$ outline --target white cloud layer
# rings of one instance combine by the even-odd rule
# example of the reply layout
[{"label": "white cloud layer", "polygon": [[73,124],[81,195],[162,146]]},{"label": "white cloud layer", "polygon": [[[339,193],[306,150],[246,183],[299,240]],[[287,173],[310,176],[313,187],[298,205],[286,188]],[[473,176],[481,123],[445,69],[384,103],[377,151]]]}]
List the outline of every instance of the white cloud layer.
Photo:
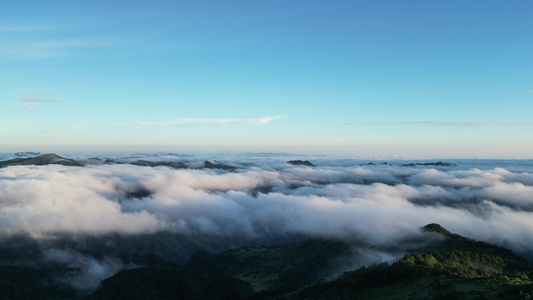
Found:
[{"label": "white cloud layer", "polygon": [[130,165],[106,165],[82,167],[51,166],[19,166],[0,169],[0,235],[25,233],[36,236],[119,233],[123,234],[146,233],[167,230],[191,234],[204,234],[247,237],[253,239],[264,239],[297,235],[359,238],[376,245],[391,245],[405,234],[417,232],[420,227],[430,223],[439,223],[453,232],[507,246],[518,251],[533,251],[533,173],[514,173],[501,168],[489,170],[445,171],[433,169],[392,167],[328,167],[306,168],[286,165],[277,169],[253,167],[235,172],[216,170],[178,170],[165,167],[145,167]]}]

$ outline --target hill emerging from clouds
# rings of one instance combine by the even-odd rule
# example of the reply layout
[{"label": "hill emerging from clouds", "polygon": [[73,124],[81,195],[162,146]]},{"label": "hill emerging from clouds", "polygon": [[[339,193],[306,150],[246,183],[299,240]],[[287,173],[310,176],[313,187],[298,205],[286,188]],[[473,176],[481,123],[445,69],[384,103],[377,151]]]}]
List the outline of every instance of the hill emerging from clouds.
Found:
[{"label": "hill emerging from clouds", "polygon": [[11,166],[32,165],[48,165],[53,164],[69,166],[82,166],[82,164],[72,159],[65,158],[60,156],[56,154],[50,153],[51,154],[38,155],[40,156],[25,158],[15,158],[10,160],[4,161],[0,161],[0,168],[5,167]]}]

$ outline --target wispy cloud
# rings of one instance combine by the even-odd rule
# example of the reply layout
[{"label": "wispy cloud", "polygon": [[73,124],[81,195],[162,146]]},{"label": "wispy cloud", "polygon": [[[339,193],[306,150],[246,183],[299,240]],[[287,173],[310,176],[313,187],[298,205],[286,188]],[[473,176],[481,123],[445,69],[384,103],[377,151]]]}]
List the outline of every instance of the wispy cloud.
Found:
[{"label": "wispy cloud", "polygon": [[[43,134],[67,131],[81,131],[99,128],[107,128],[127,126],[134,127],[140,127],[144,126],[148,127],[153,126],[183,126],[206,125],[214,126],[219,125],[219,126],[228,125],[260,125],[269,123],[272,121],[282,118],[281,116],[276,116],[272,117],[267,117],[255,119],[202,119],[186,118],[163,121],[148,122],[126,123],[117,123],[113,125],[105,124],[80,125],[76,126],[69,126],[65,127],[44,129],[33,133],[34,134]],[[32,101],[24,101],[30,105],[30,107],[21,108],[21,110],[28,110],[33,108],[37,105]],[[54,100],[48,99],[38,99],[39,101],[33,100],[37,102],[67,102],[65,101]]]},{"label": "wispy cloud", "polygon": [[26,97],[19,98],[25,102],[67,102],[62,100],[46,99],[42,98]]},{"label": "wispy cloud", "polygon": [[79,38],[75,38],[73,39],[60,39],[38,40],[6,40],[0,41],[0,57],[33,58],[45,58],[69,56],[84,50],[91,49],[105,49],[111,47],[116,47],[122,45],[122,41],[115,39],[101,39]]},{"label": "wispy cloud", "polygon": [[53,92],[57,92],[61,91],[57,89],[43,88],[27,88],[22,90],[23,91],[36,91]]},{"label": "wispy cloud", "polygon": [[65,127],[48,129],[42,130],[36,133],[42,134],[58,132],[69,131],[81,131],[86,130],[86,127],[84,126],[75,126],[71,127]]},{"label": "wispy cloud", "polygon": [[[283,117],[279,116],[274,116],[272,117],[268,117],[253,119],[208,119],[188,118],[184,118],[168,120],[163,121],[143,122],[136,123],[133,125],[145,126],[161,126],[184,125],[259,125],[266,124],[279,119]],[[133,124],[120,124],[123,125],[131,125]]]},{"label": "wispy cloud", "polygon": [[441,126],[471,127],[494,126],[533,126],[533,122],[453,122],[431,121],[412,121],[408,122],[379,122],[357,123],[343,123],[339,125],[371,126],[372,125],[418,125]]},{"label": "wispy cloud", "polygon": [[31,97],[21,97],[20,99],[24,102],[28,104],[29,106],[21,108],[19,109],[22,111],[24,111],[32,109],[36,106],[36,103],[34,102],[66,102],[66,101],[50,99],[37,98]]},{"label": "wispy cloud", "polygon": [[54,28],[50,26],[38,25],[30,25],[28,26],[0,26],[0,33],[12,33],[29,32],[47,30]]}]

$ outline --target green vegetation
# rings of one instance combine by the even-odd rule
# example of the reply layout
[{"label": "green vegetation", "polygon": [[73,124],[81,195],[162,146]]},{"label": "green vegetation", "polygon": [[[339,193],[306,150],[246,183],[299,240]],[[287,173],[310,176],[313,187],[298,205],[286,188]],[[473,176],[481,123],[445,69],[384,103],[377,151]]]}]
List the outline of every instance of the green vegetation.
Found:
[{"label": "green vegetation", "polygon": [[[406,255],[399,261],[388,267],[379,266],[347,272],[334,281],[321,283],[302,290],[298,295],[297,299],[416,299],[529,299],[533,298],[532,267],[524,258],[517,256],[510,250],[482,242],[478,242],[449,232],[435,223],[424,227],[426,231],[442,235],[446,238],[442,243],[421,249],[416,253]],[[427,288],[427,293],[421,293]]]},{"label": "green vegetation", "polygon": [[178,269],[138,268],[136,269],[124,270],[112,277],[104,281],[102,287],[95,293],[87,298],[87,300],[114,299],[114,300],[159,299],[215,299],[243,299],[252,293],[249,284],[239,280],[223,276],[218,276],[206,274],[191,270]]},{"label": "green vegetation", "polygon": [[205,258],[200,262],[188,263],[186,267],[192,267],[207,272],[218,274],[223,274],[237,278],[250,283],[255,292],[268,290],[273,291],[287,291],[297,288],[324,277],[330,277],[331,264],[334,260],[347,255],[351,252],[349,245],[340,241],[320,240],[307,240],[302,242],[275,247],[248,247],[227,251],[220,254]]},{"label": "green vegetation", "polygon": [[205,271],[232,276],[250,283],[255,293],[251,298],[256,299],[414,299],[421,295],[419,299],[526,299],[533,295],[531,265],[523,258],[516,255],[511,251],[488,243],[476,241],[450,232],[437,224],[429,224],[422,229],[428,234],[438,236],[437,242],[425,247],[416,249],[391,265],[384,263],[379,265],[346,272],[333,281],[325,281],[320,278],[329,278],[328,272],[333,266],[332,262],[345,258],[353,250],[351,245],[337,241],[311,240],[278,247],[249,247],[229,251],[216,255],[192,260],[188,265]]},{"label": "green vegetation", "polygon": [[189,236],[166,232],[160,232],[152,234],[132,235],[123,235],[113,234],[105,236],[95,237],[88,236],[72,238],[66,237],[57,237],[53,239],[36,239],[22,234],[0,239],[0,300],[5,299],[78,299],[91,291],[74,289],[66,284],[69,279],[75,277],[84,271],[77,267],[87,268],[79,264],[69,265],[69,261],[56,261],[46,258],[43,251],[50,251],[64,255],[61,251],[66,251],[66,254],[74,253],[82,259],[92,259],[105,263],[111,258],[115,261],[122,262],[125,267],[150,267],[158,269],[176,269],[186,262],[191,255],[200,249],[212,252],[219,252],[240,245],[246,242],[219,237],[210,237],[206,236],[194,239]]},{"label": "green vegetation", "polygon": [[[506,249],[451,233],[436,223],[423,227],[429,245],[411,250],[396,262],[349,269],[351,264],[362,248],[369,253],[373,249],[359,243],[348,243],[336,240],[313,239],[272,247],[261,246],[243,247],[212,254],[246,242],[212,237],[194,238],[171,233],[163,233],[126,236],[114,235],[73,239],[37,240],[24,236],[15,236],[4,239],[0,245],[0,299],[247,299],[481,299],[531,299],[533,295],[533,267],[523,258]],[[64,279],[78,272],[67,262],[46,260],[43,256],[42,249],[68,249],[81,255],[103,261],[107,258],[117,258],[128,268],[103,281],[101,288],[89,296],[87,291],[78,291],[66,285]],[[189,258],[185,268],[179,267]]]},{"label": "green vegetation", "polygon": [[17,266],[0,266],[0,300],[15,299],[77,299],[77,291],[54,281],[54,275],[60,270],[50,265],[45,267]]}]

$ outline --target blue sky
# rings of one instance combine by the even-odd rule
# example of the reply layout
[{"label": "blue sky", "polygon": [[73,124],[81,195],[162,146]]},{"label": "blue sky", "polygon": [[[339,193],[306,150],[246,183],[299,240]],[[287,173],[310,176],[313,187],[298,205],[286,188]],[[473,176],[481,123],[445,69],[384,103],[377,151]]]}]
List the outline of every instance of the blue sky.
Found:
[{"label": "blue sky", "polygon": [[283,1],[46,1],[5,1],[0,4],[0,140],[0,151],[194,151],[275,151],[356,156],[462,157],[533,158],[533,17],[533,1],[521,1]]}]

